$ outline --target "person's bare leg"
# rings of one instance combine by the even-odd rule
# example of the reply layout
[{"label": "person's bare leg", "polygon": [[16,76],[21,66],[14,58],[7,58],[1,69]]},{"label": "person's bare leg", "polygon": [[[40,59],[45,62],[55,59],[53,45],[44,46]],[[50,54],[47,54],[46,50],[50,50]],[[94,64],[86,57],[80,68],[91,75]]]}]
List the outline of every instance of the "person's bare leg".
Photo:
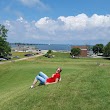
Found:
[{"label": "person's bare leg", "polygon": [[32,85],[31,84],[31,88],[35,88],[34,87],[37,82],[36,76],[35,78]]},{"label": "person's bare leg", "polygon": [[33,82],[33,86],[34,85],[36,84],[38,80],[36,78],[36,76]]}]

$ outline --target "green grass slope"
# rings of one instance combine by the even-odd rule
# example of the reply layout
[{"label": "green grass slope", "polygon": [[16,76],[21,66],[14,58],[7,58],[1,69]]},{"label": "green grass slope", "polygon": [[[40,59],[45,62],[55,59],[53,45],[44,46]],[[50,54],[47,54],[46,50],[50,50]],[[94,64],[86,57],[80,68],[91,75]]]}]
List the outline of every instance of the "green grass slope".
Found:
[{"label": "green grass slope", "polygon": [[[24,61],[14,62],[9,63],[0,65],[0,110],[110,110],[110,62],[109,60],[101,59],[90,59],[86,58],[80,59],[71,59],[68,53],[53,53],[55,54],[55,58],[51,58],[41,57],[30,59]],[[32,85],[33,80],[39,71],[43,71],[45,73],[49,76],[51,76],[51,74],[55,72],[56,68],[60,66],[63,70],[61,74],[62,80],[62,81],[56,84],[44,86],[38,86],[38,83],[34,89],[30,89],[31,83]],[[99,66],[97,62],[101,64]]]}]

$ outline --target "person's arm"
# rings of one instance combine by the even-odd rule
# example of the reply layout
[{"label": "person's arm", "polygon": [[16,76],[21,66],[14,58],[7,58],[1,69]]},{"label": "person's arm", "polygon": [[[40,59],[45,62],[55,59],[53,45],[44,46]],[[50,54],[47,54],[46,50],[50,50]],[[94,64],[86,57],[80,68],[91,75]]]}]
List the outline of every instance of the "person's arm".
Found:
[{"label": "person's arm", "polygon": [[45,85],[58,83],[59,79],[57,78],[56,78],[55,82],[47,83],[49,82],[45,83]]},{"label": "person's arm", "polygon": [[61,81],[61,78],[58,80]]}]

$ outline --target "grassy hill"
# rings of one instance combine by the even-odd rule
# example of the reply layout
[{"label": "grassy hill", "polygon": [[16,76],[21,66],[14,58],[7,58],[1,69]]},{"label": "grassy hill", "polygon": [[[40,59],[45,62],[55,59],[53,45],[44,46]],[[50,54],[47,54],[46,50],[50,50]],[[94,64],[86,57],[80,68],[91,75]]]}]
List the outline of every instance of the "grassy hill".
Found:
[{"label": "grassy hill", "polygon": [[[71,59],[68,53],[53,53],[55,54],[55,58],[51,58],[41,57],[30,59],[24,61],[14,62],[9,63],[0,65],[0,110],[110,110],[110,61],[105,59],[91,59],[87,58],[77,59]],[[38,73],[39,71],[43,71],[45,73],[49,76],[51,76],[51,74],[55,72],[56,68],[60,66],[63,70],[61,74],[62,80],[62,81],[57,84],[50,85],[44,86],[38,86],[38,83],[34,89],[30,89],[31,83],[32,85],[33,80]]]}]

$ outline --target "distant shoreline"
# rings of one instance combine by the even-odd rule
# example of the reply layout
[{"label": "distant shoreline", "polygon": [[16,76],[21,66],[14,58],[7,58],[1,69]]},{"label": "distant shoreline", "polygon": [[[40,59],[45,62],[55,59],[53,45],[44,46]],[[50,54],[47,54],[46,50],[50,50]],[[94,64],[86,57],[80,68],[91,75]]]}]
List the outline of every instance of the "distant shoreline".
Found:
[{"label": "distant shoreline", "polygon": [[33,43],[8,43],[11,45],[74,45],[72,44],[48,44],[36,43],[37,44]]},{"label": "distant shoreline", "polygon": [[[62,51],[67,51],[65,52],[70,51],[71,51],[71,48],[76,45],[66,44],[38,44],[24,43],[10,43],[10,45],[12,48],[19,47],[17,48],[21,47],[20,48],[24,46],[25,47],[35,48],[41,50],[49,50]],[[88,46],[91,47],[93,46]],[[80,44],[79,46],[81,46]]]},{"label": "distant shoreline", "polygon": [[35,48],[36,50],[40,49],[38,50],[49,50],[62,51],[70,51],[72,46],[73,45],[59,44],[23,44],[19,43],[21,44],[17,43],[12,43],[10,44],[11,48]]}]

